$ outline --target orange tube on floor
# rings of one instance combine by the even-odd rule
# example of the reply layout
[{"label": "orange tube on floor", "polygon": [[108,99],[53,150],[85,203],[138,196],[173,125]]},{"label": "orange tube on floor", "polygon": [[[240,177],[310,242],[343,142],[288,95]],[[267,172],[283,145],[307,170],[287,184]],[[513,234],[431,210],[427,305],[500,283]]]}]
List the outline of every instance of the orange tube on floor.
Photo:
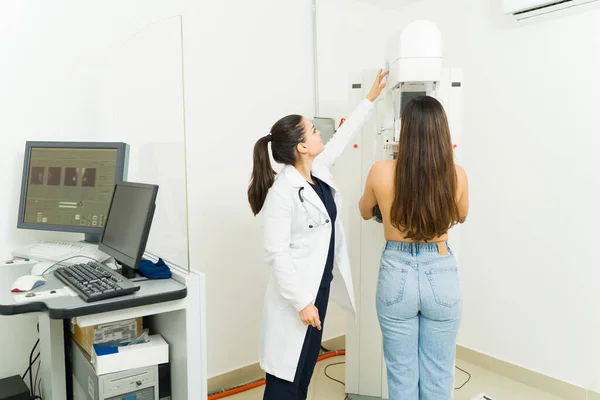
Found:
[{"label": "orange tube on floor", "polygon": [[[224,392],[208,396],[208,400],[216,400],[220,399],[236,394],[259,387],[265,384],[267,380],[263,379],[234,389],[228,390]],[[317,361],[321,361],[330,358],[344,355],[346,354],[345,350],[341,350],[337,351],[333,351],[323,354],[319,356]]]}]

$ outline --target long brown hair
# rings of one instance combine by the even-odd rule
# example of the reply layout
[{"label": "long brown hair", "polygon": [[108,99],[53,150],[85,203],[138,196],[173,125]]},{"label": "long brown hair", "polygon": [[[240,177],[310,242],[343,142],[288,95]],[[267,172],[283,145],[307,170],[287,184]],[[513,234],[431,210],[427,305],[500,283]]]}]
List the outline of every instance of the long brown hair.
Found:
[{"label": "long brown hair", "polygon": [[302,123],[302,116],[294,114],[282,118],[274,124],[271,129],[271,133],[259,139],[254,146],[253,159],[253,168],[251,180],[248,189],[248,200],[254,216],[262,210],[268,191],[274,183],[276,174],[271,165],[268,148],[269,141],[270,142],[274,160],[279,163],[289,165],[295,164],[296,160],[296,149],[297,145],[305,141],[304,127]]},{"label": "long brown hair", "polygon": [[441,104],[434,97],[422,96],[413,99],[407,103],[403,111],[397,161],[395,184],[395,199],[390,213],[391,224],[403,233],[406,238],[416,241],[429,241],[436,237],[443,235],[459,221],[459,212],[456,200],[457,178],[453,155],[453,148],[446,114]]}]

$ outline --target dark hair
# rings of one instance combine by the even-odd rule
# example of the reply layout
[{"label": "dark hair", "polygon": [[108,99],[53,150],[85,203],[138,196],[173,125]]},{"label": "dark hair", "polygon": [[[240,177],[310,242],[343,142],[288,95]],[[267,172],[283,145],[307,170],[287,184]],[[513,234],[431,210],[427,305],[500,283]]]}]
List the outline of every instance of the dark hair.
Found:
[{"label": "dark hair", "polygon": [[255,216],[262,210],[268,191],[274,183],[276,173],[272,168],[269,156],[268,147],[270,141],[274,160],[279,163],[290,165],[294,165],[297,159],[296,146],[300,143],[304,142],[305,138],[304,128],[301,115],[289,115],[282,118],[273,125],[270,135],[265,136],[259,139],[254,146],[253,165],[252,177],[248,189],[248,201]]},{"label": "dark hair", "polygon": [[410,100],[403,111],[396,169],[395,188],[395,198],[390,215],[391,224],[402,232],[406,238],[418,241],[427,241],[445,234],[459,219],[459,212],[456,200],[457,181],[452,142],[446,114],[441,104],[434,97],[422,96]]}]

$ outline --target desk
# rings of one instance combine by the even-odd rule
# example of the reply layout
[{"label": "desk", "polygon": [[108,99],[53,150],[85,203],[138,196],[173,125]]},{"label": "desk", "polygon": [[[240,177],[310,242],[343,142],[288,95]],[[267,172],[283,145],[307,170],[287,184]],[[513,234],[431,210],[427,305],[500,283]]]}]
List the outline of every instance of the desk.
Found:
[{"label": "desk", "polygon": [[[65,400],[67,396],[64,345],[65,341],[64,320],[74,318],[79,326],[85,327],[139,317],[149,317],[149,326],[151,333],[160,333],[169,344],[173,400],[203,399],[207,398],[205,302],[205,283],[203,275],[172,268],[172,278],[165,280],[135,280],[141,289],[133,294],[91,303],[87,303],[77,296],[63,296],[36,301],[17,302],[14,294],[10,292],[12,284],[17,277],[30,273],[31,265],[25,264],[2,265],[0,284],[0,315],[14,315],[26,313],[39,313],[41,373],[43,384],[43,400]],[[39,292],[64,288],[66,286],[51,274],[45,275],[47,283],[33,290]]]}]

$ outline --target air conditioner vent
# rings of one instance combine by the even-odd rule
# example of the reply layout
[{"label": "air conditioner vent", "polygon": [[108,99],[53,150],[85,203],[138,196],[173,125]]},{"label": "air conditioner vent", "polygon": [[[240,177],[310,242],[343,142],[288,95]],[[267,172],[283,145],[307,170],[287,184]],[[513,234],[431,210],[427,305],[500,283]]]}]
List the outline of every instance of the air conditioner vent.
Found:
[{"label": "air conditioner vent", "polygon": [[561,0],[563,1],[558,1],[548,4],[541,6],[540,6],[526,10],[520,11],[513,14],[515,15],[519,15],[537,11],[563,4],[567,3],[571,3],[574,1],[572,0]]},{"label": "air conditioner vent", "polygon": [[504,9],[505,13],[514,16],[516,19],[521,20],[545,14],[551,13],[581,5],[600,1],[598,0],[556,0],[552,1],[546,0],[504,0]]}]

